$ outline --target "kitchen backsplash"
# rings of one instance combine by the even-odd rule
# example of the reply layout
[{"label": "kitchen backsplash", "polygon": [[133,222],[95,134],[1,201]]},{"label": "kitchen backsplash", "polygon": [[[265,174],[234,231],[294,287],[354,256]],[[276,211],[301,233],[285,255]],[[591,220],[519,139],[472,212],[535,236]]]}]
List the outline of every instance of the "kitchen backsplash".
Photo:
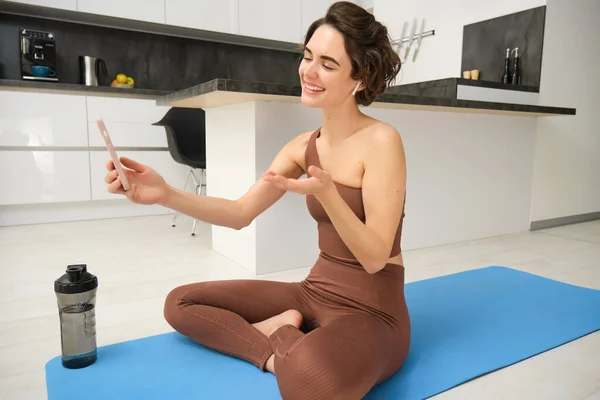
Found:
[{"label": "kitchen backsplash", "polygon": [[[514,49],[518,47],[521,81],[521,85],[534,86],[540,85],[546,6],[531,9],[464,26],[463,32],[462,71],[476,69],[480,70],[480,80],[500,82],[504,71],[504,63],[507,48]],[[514,54],[510,56],[510,72],[512,72]]]},{"label": "kitchen backsplash", "polygon": [[100,83],[107,86],[119,72],[134,78],[136,88],[167,90],[180,90],[216,78],[227,78],[289,84],[298,84],[297,69],[301,54],[295,53],[153,34],[14,15],[0,14],[0,78],[20,80],[19,41],[19,29],[28,29],[53,32],[55,36],[59,82],[68,83],[79,83],[79,54],[103,59],[107,66],[109,76]]}]

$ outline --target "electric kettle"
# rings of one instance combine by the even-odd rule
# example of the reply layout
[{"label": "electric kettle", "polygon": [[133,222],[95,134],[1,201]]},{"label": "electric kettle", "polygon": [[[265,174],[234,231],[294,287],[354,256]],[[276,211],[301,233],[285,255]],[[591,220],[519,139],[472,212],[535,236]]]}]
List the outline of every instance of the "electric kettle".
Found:
[{"label": "electric kettle", "polygon": [[89,56],[79,56],[80,74],[80,83],[87,86],[98,86],[100,73],[107,78],[108,74],[106,64],[102,59],[97,58]]}]

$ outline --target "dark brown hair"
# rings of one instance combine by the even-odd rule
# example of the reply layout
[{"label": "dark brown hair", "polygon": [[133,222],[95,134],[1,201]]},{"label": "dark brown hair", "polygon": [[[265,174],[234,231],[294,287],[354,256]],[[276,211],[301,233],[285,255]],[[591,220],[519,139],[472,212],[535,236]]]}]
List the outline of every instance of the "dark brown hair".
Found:
[{"label": "dark brown hair", "polygon": [[352,67],[351,75],[353,79],[360,79],[364,88],[356,93],[357,104],[368,106],[376,99],[395,78],[401,67],[401,59],[393,49],[387,28],[375,19],[373,15],[361,7],[353,3],[345,1],[335,2],[330,6],[325,16],[313,22],[307,31],[303,49],[310,40],[315,31],[322,25],[330,25],[343,35],[345,43],[345,49],[350,58]]}]

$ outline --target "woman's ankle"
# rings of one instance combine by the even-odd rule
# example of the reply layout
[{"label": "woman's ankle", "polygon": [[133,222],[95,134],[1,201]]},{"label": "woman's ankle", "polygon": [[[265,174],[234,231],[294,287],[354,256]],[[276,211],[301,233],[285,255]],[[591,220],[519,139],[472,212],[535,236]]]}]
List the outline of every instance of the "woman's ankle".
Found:
[{"label": "woman's ankle", "polygon": [[274,354],[272,354],[267,361],[265,365],[265,369],[269,372],[275,374],[274,358]]}]

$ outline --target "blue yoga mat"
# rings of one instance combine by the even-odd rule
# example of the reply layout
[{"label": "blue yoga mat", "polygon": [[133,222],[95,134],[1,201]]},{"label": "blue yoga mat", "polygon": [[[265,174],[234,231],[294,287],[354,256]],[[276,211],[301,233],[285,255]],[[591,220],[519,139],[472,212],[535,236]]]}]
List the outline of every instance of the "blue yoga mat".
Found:
[{"label": "blue yoga mat", "polygon": [[[600,291],[570,285],[504,267],[488,267],[406,284],[406,295],[412,321],[412,344],[407,362],[392,378],[374,388],[367,396],[367,400],[424,399],[449,389],[474,378],[515,363],[591,333],[600,329]],[[169,333],[106,346],[98,348],[98,362],[81,370],[65,370],[57,356],[46,364],[46,379],[49,400],[95,399],[258,399],[262,400],[281,399],[275,378],[272,374],[262,372],[249,363],[207,349],[177,333]]]}]

